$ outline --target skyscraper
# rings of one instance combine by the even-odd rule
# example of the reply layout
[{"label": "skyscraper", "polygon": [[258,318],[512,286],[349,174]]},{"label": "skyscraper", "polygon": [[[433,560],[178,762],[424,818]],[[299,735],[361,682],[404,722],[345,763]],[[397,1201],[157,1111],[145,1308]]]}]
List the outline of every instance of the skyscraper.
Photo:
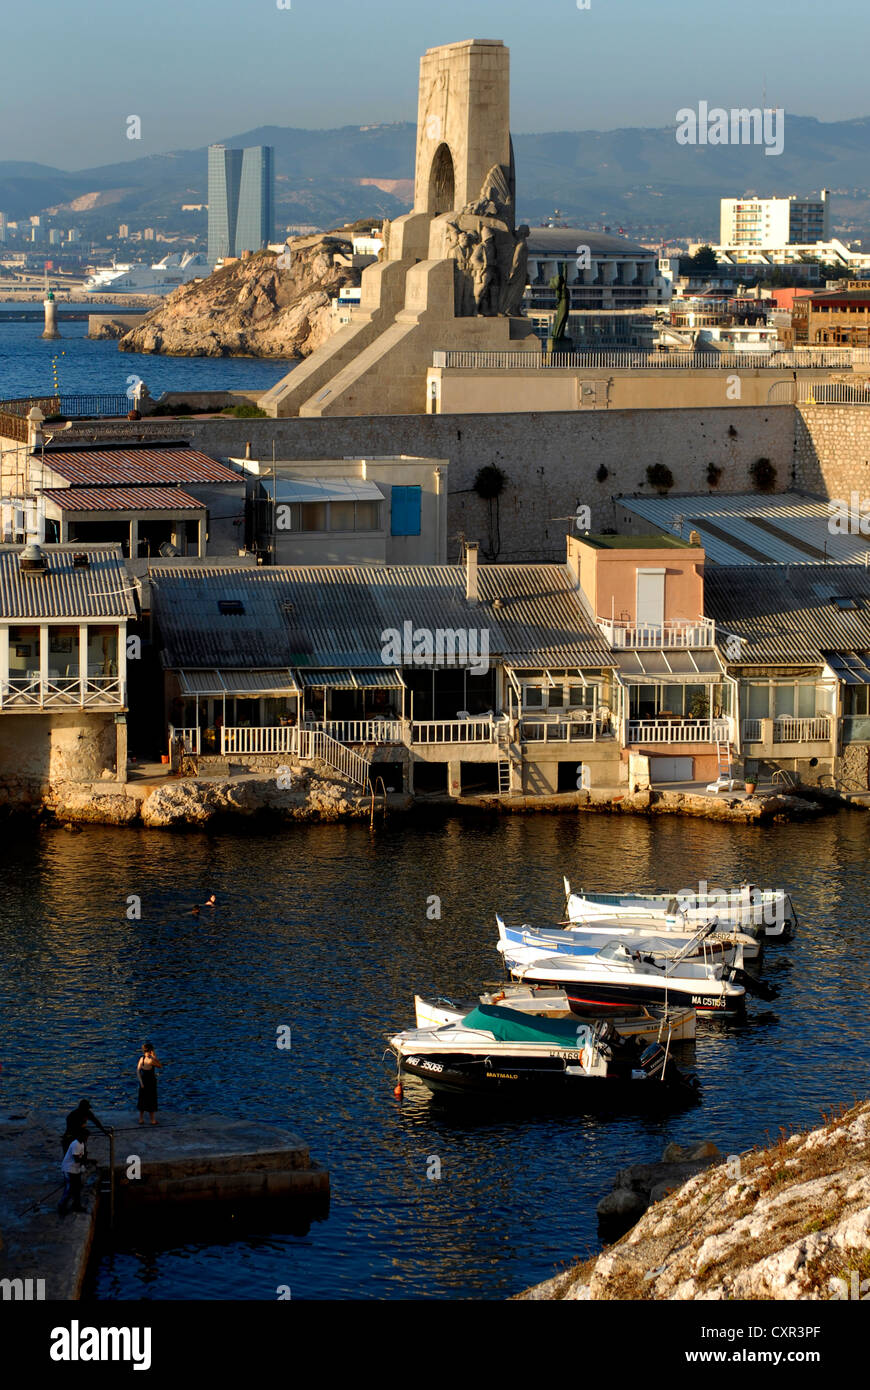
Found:
[{"label": "skyscraper", "polygon": [[259,250],[272,239],[274,216],[274,167],[272,147],[252,147],[242,150],[230,150],[220,145],[212,145],[208,152],[208,258],[211,263],[222,257],[240,255],[243,250]]}]

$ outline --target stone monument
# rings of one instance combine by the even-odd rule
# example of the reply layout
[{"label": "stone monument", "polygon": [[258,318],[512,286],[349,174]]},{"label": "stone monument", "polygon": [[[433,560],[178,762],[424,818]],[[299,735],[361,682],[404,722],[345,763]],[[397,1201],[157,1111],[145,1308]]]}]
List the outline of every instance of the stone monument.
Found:
[{"label": "stone monument", "polygon": [[509,51],[500,41],[472,40],[431,49],[421,58],[413,210],[385,225],[385,246],[379,261],[363,271],[360,305],[350,322],[259,400],[268,414],[309,416],[424,413],[426,371],[435,350],[456,348],[540,352],[540,344],[521,308],[527,276],[527,226],[515,226],[515,169],[509,125]]}]

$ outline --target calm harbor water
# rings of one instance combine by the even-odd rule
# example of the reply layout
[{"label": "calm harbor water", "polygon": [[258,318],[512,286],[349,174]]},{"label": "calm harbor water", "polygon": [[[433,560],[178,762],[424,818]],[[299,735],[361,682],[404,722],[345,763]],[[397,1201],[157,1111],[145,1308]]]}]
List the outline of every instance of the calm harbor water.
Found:
[{"label": "calm harbor water", "polygon": [[[63,394],[96,393],[125,394],[129,375],[137,375],[145,382],[153,398],[165,391],[201,390],[266,389],[292,368],[292,362],[243,358],[192,358],[118,352],[117,340],[89,340],[87,320],[60,322],[61,340],[42,340],[40,322],[0,322],[0,399],[51,392],[53,384],[52,358],[56,358],[59,387]],[[31,303],[0,307],[30,309],[42,307]],[[107,308],[101,304],[92,307]]]},{"label": "calm harbor water", "polygon": [[[867,1093],[866,871],[870,816],[845,811],[812,824],[753,829],[697,821],[564,815],[398,820],[373,833],[359,824],[184,835],[91,827],[74,836],[52,828],[6,837],[0,875],[0,1000],[3,1107],[33,1103],[64,1112],[84,1094],[105,1108],[135,1104],[134,1067],[142,1039],[149,1036],[167,1065],[159,1080],[163,1107],[259,1117],[296,1127],[332,1174],[331,1215],[302,1235],[260,1232],[210,1246],[198,1241],[135,1243],[103,1256],[94,1285],[100,1299],[275,1299],[278,1285],[290,1284],[293,1298],[503,1298],[598,1246],[594,1209],[620,1165],[657,1159],[666,1142],[713,1138],[725,1154],[748,1148],[783,1126],[812,1126],[823,1108]],[[666,1118],[564,1116],[450,1118],[409,1083],[402,1105],[393,1096],[394,1071],[382,1061],[386,1031],[412,1024],[414,991],[463,997],[502,972],[495,944],[495,910],[512,920],[548,920],[559,914],[562,872],[583,888],[682,887],[701,877],[719,885],[747,878],[791,889],[801,920],[794,942],[767,948],[766,975],[782,989],[773,1005],[750,1000],[745,1024],[703,1023],[688,1058],[703,1082],[701,1107]],[[217,912],[189,915],[213,890],[220,903]],[[276,1049],[276,1029],[292,1027],[292,1051]],[[141,921],[125,917],[129,894],[142,897]],[[442,920],[427,921],[427,898],[442,897]],[[441,1181],[425,1176],[432,1154],[441,1160]]]}]

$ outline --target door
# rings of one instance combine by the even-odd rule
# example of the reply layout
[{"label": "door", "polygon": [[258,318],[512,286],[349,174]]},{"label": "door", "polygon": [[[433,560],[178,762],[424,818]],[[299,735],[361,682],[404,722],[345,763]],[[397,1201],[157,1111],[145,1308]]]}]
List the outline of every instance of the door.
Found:
[{"label": "door", "polygon": [[638,568],[637,573],[636,604],[636,622],[638,627],[645,626],[662,628],[664,620],[664,603],[665,569],[642,569]]},{"label": "door", "polygon": [[693,757],[650,757],[650,777],[652,782],[687,782],[693,780]]}]

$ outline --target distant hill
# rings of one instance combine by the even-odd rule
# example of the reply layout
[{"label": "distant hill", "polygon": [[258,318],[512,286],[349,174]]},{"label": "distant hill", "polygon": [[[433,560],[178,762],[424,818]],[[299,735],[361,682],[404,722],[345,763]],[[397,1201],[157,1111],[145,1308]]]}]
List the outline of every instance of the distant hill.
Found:
[{"label": "distant hill", "polygon": [[[833,219],[838,233],[852,238],[870,235],[870,118],[824,123],[812,117],[786,116],[784,152],[773,158],[760,146],[680,146],[672,128],[516,134],[519,215],[539,223],[558,207],[565,220],[585,225],[606,223],[631,233],[664,236],[690,233],[715,239],[718,233],[718,198],[754,190],[760,194],[810,193],[826,186],[835,194]],[[358,218],[400,215],[410,205],[391,184],[413,176],[415,125],[403,123],[323,130],[307,130],[267,126],[222,139],[228,145],[271,144],[275,147],[277,224],[304,222],[327,227]],[[169,152],[71,173],[32,163],[0,162],[0,207],[14,220],[55,208],[63,209],[88,194],[98,194],[90,208],[69,213],[85,231],[97,236],[114,229],[121,220],[171,231],[204,227],[204,215],[180,213],[181,204],[207,200],[206,149]]]}]

